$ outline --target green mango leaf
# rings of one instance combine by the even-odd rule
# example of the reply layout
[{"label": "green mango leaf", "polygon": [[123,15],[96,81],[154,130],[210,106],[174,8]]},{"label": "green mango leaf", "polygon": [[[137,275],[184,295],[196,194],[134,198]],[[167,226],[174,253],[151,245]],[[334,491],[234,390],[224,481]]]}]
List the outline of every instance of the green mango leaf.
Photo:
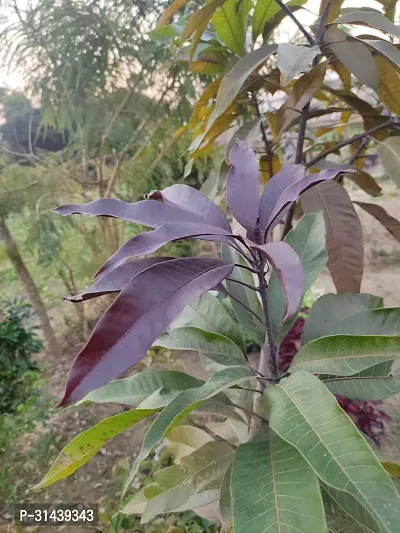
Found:
[{"label": "green mango leaf", "polygon": [[293,373],[302,370],[316,374],[327,374],[337,376],[350,376],[381,363],[392,360],[400,356],[400,336],[370,335],[332,335],[314,340],[303,346],[295,356],[288,370]]},{"label": "green mango leaf", "polygon": [[140,372],[131,377],[114,380],[103,386],[87,394],[77,405],[85,402],[104,403],[116,403],[136,407],[154,393],[162,389],[167,390],[176,395],[181,391],[204,385],[203,381],[181,372],[162,370],[152,370]]},{"label": "green mango leaf", "polygon": [[206,292],[195,301],[184,309],[184,311],[171,323],[170,330],[180,327],[191,326],[199,328],[203,330],[220,334],[230,339],[241,348],[244,354],[245,348],[241,332],[236,322],[231,316],[221,301],[210,293]]},{"label": "green mango leaf", "polygon": [[353,12],[347,13],[341,16],[334,21],[334,24],[357,24],[366,25],[379,30],[383,32],[388,33],[400,39],[400,26],[394,24],[381,14],[367,11],[355,11]]},{"label": "green mango leaf", "polygon": [[[251,289],[247,287],[231,281],[226,281],[227,288],[230,293],[235,299],[231,298],[231,303],[237,319],[247,333],[258,345],[263,345],[265,337],[265,326],[254,316],[253,312],[261,318],[263,317],[263,310],[257,293]],[[249,266],[243,257],[229,246],[222,244],[222,258],[226,261],[245,266]],[[255,282],[252,273],[244,268],[235,267],[230,276],[230,278],[249,285],[255,286]],[[283,305],[287,305],[285,299]],[[253,313],[248,310],[249,308]]]},{"label": "green mango leaf", "polygon": [[288,43],[282,43],[278,45],[277,58],[277,65],[281,73],[281,84],[286,85],[296,77],[300,73],[308,71],[314,59],[320,52],[319,46],[310,47]]},{"label": "green mango leaf", "polygon": [[246,35],[247,25],[247,18],[252,4],[251,0],[242,0],[239,2],[236,0],[226,0],[221,7],[216,10],[211,19],[216,35],[231,51],[240,56],[245,54]]},{"label": "green mango leaf", "polygon": [[400,379],[391,376],[377,377],[370,377],[352,376],[350,377],[344,377],[324,379],[324,383],[333,394],[343,396],[353,400],[368,401],[384,400],[396,394],[400,393]]},{"label": "green mango leaf", "polygon": [[365,293],[358,294],[348,293],[330,294],[321,296],[313,305],[305,324],[302,336],[302,345],[306,344],[311,341],[320,337],[345,333],[362,335],[377,334],[395,334],[400,328],[395,327],[396,313],[388,312],[383,308],[383,300],[379,297]]},{"label": "green mango leaf", "polygon": [[155,412],[155,410],[137,410],[133,409],[105,419],[100,422],[91,428],[80,433],[70,442],[65,446],[44,478],[32,490],[36,490],[50,485],[59,480],[69,476],[76,470],[91,458],[104,446],[107,441]]},{"label": "green mango leaf", "polygon": [[222,477],[233,461],[234,451],[227,443],[220,441],[207,443],[190,455],[182,458],[181,465],[158,471],[154,476],[160,492],[153,497],[149,498],[145,509],[142,515],[141,523],[146,523],[159,514],[171,512],[187,503],[189,497],[203,490],[214,482]]},{"label": "green mango leaf", "polygon": [[172,401],[162,412],[156,419],[150,427],[144,438],[141,449],[135,461],[125,486],[124,493],[130,486],[138,470],[140,464],[149,454],[154,447],[159,444],[166,434],[186,416],[203,402],[208,399],[212,398],[230,387],[254,377],[253,372],[250,368],[243,366],[236,367],[228,367],[213,375],[209,379],[203,386],[185,391],[176,396]]},{"label": "green mango leaf", "polygon": [[249,430],[248,423],[243,421],[233,420],[227,420],[223,422],[210,422],[206,423],[206,426],[209,430],[228,442],[233,445],[237,446],[244,443],[248,441],[248,436]]},{"label": "green mango leaf", "polygon": [[326,531],[323,504],[317,477],[298,451],[266,427],[252,441],[239,447],[236,453],[232,467],[231,482],[231,491],[233,515],[233,530],[238,532],[259,533],[267,530],[273,533],[292,533],[296,531],[303,533],[322,533]]},{"label": "green mango leaf", "polygon": [[219,334],[206,331],[196,327],[188,326],[184,327],[172,329],[157,339],[153,345],[155,347],[161,347],[173,350],[182,350],[195,351],[224,366],[235,366],[246,363],[243,353],[239,347],[231,340]]},{"label": "green mango leaf", "polygon": [[168,450],[173,456],[176,463],[179,463],[183,456],[189,455],[205,444],[214,440],[208,433],[201,429],[193,426],[184,425],[180,425],[171,429],[165,439],[166,446]]},{"label": "green mango leaf", "polygon": [[399,188],[400,186],[400,137],[390,137],[378,144],[378,154],[379,158],[387,173]]},{"label": "green mango leaf", "polygon": [[[281,11],[280,7],[275,1],[271,0],[257,0],[255,6],[252,22],[252,39],[254,44],[259,35],[263,33],[264,28],[265,24]],[[288,7],[295,6],[301,6],[306,2],[302,0],[293,0],[285,3]]]},{"label": "green mango leaf", "polygon": [[[304,294],[308,289],[314,283],[321,272],[326,265],[327,259],[327,254],[325,244],[325,228],[324,217],[322,212],[304,215],[295,228],[288,233],[284,240],[288,244],[295,250],[299,257],[301,262],[304,274]],[[268,298],[270,309],[271,325],[274,337],[278,342],[283,339],[296,320],[297,314],[296,314],[282,326],[282,320],[285,314],[286,304],[286,300],[281,288],[281,284],[273,272],[269,283]]]},{"label": "green mango leaf", "polygon": [[229,106],[235,99],[249,76],[277,50],[277,45],[272,44],[263,46],[247,54],[241,59],[240,59],[229,73],[225,75],[221,83],[217,96],[215,109],[211,116],[207,125],[207,130],[211,128],[212,124]]},{"label": "green mango leaf", "polygon": [[367,533],[371,530],[367,530],[347,519],[329,515],[326,515],[326,521],[329,533]]},{"label": "green mango leaf", "polygon": [[232,466],[230,466],[225,473],[223,477],[220,489],[219,502],[219,512],[221,520],[223,527],[227,530],[232,527],[232,506],[230,488]]},{"label": "green mango leaf", "polygon": [[400,51],[394,46],[388,42],[380,39],[373,40],[363,39],[363,42],[367,44],[376,50],[383,55],[392,63],[397,67],[400,67]]},{"label": "green mango leaf", "polygon": [[379,524],[383,533],[394,533],[398,531],[400,511],[400,497],[392,481],[367,443],[350,419],[339,406],[335,398],[318,378],[306,372],[296,372],[273,387],[267,387],[264,392],[266,408],[270,426],[280,437],[288,442],[298,450],[310,465],[321,480],[335,489],[353,495],[374,517]]}]

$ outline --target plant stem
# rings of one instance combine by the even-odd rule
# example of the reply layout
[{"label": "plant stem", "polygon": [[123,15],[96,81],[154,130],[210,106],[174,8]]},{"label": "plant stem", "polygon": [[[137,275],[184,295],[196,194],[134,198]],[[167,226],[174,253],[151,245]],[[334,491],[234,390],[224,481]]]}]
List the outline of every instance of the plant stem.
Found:
[{"label": "plant stem", "polygon": [[337,144],[333,147],[325,150],[306,164],[307,168],[314,166],[318,162],[323,159],[328,155],[336,151],[341,148],[353,143],[359,140],[362,140],[370,136],[374,133],[382,129],[389,127],[394,126],[394,120],[395,119],[391,118],[384,123],[362,133],[354,136]]},{"label": "plant stem", "polygon": [[245,265],[240,264],[236,263],[233,265],[236,267],[245,269],[255,274],[257,274],[257,271],[254,269]]},{"label": "plant stem", "polygon": [[252,290],[255,291],[259,292],[259,288],[256,287],[241,281],[230,278],[226,278],[226,281],[231,281],[231,282],[239,284]]},{"label": "plant stem", "polygon": [[257,112],[257,114],[260,120],[260,126],[263,140],[268,160],[269,172],[271,178],[273,174],[273,152],[271,146],[271,144],[268,139],[265,126],[263,122],[263,118],[260,109],[258,100],[255,93],[252,93],[252,95]]},{"label": "plant stem", "polygon": [[231,298],[241,305],[249,312],[265,327],[264,321],[263,321],[261,317],[238,299],[233,295],[226,289],[224,287],[223,291],[221,288],[221,292],[223,292],[226,294]]},{"label": "plant stem", "polygon": [[288,7],[288,6],[284,4],[282,0],[275,0],[275,1],[279,6],[293,21],[306,38],[310,45],[312,46],[316,43],[314,43],[314,39],[312,37],[300,22],[297,18]]},{"label": "plant stem", "polygon": [[277,357],[275,344],[272,333],[269,317],[267,297],[267,292],[263,272],[258,274],[259,282],[259,288],[262,306],[264,314],[264,320],[266,331],[266,337],[264,345],[261,350],[260,361],[258,372],[264,376],[268,375],[268,362],[269,364],[269,370],[273,377],[278,377],[278,372]]}]

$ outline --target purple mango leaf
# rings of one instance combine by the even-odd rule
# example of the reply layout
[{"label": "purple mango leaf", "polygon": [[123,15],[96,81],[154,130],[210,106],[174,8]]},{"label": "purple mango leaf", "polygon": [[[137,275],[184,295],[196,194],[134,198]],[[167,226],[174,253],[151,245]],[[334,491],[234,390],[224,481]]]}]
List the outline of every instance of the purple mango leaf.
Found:
[{"label": "purple mango leaf", "polygon": [[[333,178],[343,171],[339,169],[328,169],[319,173],[307,175],[303,178],[291,184],[285,189],[277,200],[274,208],[271,213],[265,226],[261,228],[261,231],[267,232],[273,229],[280,221],[297,199],[302,192],[311,186],[316,184]],[[345,172],[351,172],[351,169]]]},{"label": "purple mango leaf", "polygon": [[74,303],[80,302],[101,296],[103,295],[121,291],[127,284],[131,280],[140,273],[158,263],[175,259],[171,257],[150,257],[148,258],[141,259],[134,261],[128,261],[118,266],[114,269],[104,274],[101,278],[85,291],[75,296],[63,298]]},{"label": "purple mango leaf", "polygon": [[264,232],[270,217],[279,199],[283,193],[289,186],[303,178],[304,178],[306,169],[303,165],[287,164],[282,167],[266,184],[260,199],[259,208],[259,220],[260,230]]},{"label": "purple mango leaf", "polygon": [[80,400],[89,392],[104,385],[130,368],[143,358],[152,344],[189,303],[217,285],[232,272],[233,265],[217,259],[201,258],[183,258],[159,263],[140,273],[128,283],[97,323],[87,343],[76,358],[70,371],[64,396],[60,402],[59,407]]},{"label": "purple mango leaf", "polygon": [[260,251],[266,258],[273,268],[280,282],[287,302],[285,315],[283,319],[283,322],[293,315],[298,309],[301,303],[303,294],[304,280],[303,271],[299,256],[297,254],[290,245],[282,241],[278,242],[273,242],[262,245],[257,245],[251,244],[252,248]]},{"label": "purple mango leaf", "polygon": [[75,214],[81,214],[93,216],[103,216],[112,217],[144,225],[149,227],[156,228],[168,222],[204,222],[202,218],[194,213],[189,212],[176,206],[169,205],[153,200],[145,200],[134,203],[128,203],[112,198],[96,200],[85,204],[73,204],[65,205],[55,208],[54,211],[63,216]]},{"label": "purple mango leaf", "polygon": [[177,207],[199,216],[203,219],[205,223],[214,225],[230,232],[230,226],[228,220],[216,204],[215,204],[200,191],[187,185],[178,184],[166,188],[161,191],[152,191],[147,197],[157,199],[162,198],[165,204]]},{"label": "purple mango leaf", "polygon": [[245,142],[237,140],[230,153],[229,158],[232,164],[227,176],[226,189],[227,187],[227,202],[232,214],[237,221],[252,234],[255,232],[257,223],[259,206],[259,178],[258,167],[254,152],[248,146]]},{"label": "purple mango leaf", "polygon": [[197,238],[212,241],[232,243],[231,235],[231,231],[227,231],[220,228],[202,223],[184,223],[177,222],[173,223],[167,223],[152,231],[142,233],[132,238],[122,245],[103,265],[94,276],[95,278],[114,268],[130,258],[153,253],[162,246],[172,241],[185,238]]}]

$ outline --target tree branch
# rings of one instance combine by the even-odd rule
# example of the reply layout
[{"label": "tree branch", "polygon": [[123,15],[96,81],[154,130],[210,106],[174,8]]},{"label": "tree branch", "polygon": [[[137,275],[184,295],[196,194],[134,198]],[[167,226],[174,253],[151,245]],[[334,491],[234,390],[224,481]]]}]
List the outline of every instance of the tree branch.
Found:
[{"label": "tree branch", "polygon": [[275,1],[279,6],[293,21],[306,38],[310,45],[312,46],[315,44],[314,40],[307,30],[304,27],[297,18],[288,7],[286,4],[284,4],[282,0],[275,0]]},{"label": "tree branch", "polygon": [[393,117],[388,120],[388,121],[362,133],[354,136],[337,144],[333,147],[325,150],[306,164],[306,167],[309,168],[313,166],[321,160],[328,156],[330,154],[336,151],[341,148],[353,143],[359,140],[362,140],[370,136],[374,133],[378,131],[395,125]]}]

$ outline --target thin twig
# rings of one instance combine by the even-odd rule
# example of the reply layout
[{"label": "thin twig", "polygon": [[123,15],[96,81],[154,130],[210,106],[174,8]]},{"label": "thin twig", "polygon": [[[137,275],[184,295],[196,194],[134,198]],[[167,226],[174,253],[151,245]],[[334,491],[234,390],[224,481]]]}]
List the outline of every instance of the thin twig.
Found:
[{"label": "thin twig", "polygon": [[263,321],[261,317],[238,299],[233,295],[226,289],[225,288],[221,288],[220,291],[225,293],[226,294],[231,298],[241,305],[248,311],[265,327],[264,321]]},{"label": "thin twig", "polygon": [[267,424],[269,423],[267,419],[258,414],[239,405],[234,403],[235,402],[231,402],[231,403],[233,406],[242,410],[251,416],[259,418],[260,420]]},{"label": "thin twig", "polygon": [[261,393],[262,395],[262,391],[255,389],[249,388],[238,386],[234,386],[233,389],[244,390],[242,391],[247,391],[255,393]]},{"label": "thin twig", "polygon": [[235,263],[234,266],[237,267],[242,268],[248,270],[253,273],[256,274],[257,274],[257,271],[256,270],[252,268],[241,264]]},{"label": "thin twig", "polygon": [[321,160],[339,149],[355,142],[369,137],[374,133],[382,129],[390,127],[395,125],[393,117],[384,123],[362,133],[354,136],[335,145],[334,147],[327,149],[311,160],[306,164],[306,167],[309,168],[313,166]]},{"label": "thin twig", "polygon": [[312,46],[315,44],[314,40],[307,30],[304,27],[297,18],[292,12],[286,4],[284,4],[282,0],[275,0],[275,1],[284,12],[290,17],[300,30],[306,38],[310,45]]},{"label": "thin twig", "polygon": [[241,285],[246,287],[254,291],[255,291],[259,292],[259,288],[256,287],[241,281],[236,280],[231,278],[226,278],[226,281],[230,281]]}]

